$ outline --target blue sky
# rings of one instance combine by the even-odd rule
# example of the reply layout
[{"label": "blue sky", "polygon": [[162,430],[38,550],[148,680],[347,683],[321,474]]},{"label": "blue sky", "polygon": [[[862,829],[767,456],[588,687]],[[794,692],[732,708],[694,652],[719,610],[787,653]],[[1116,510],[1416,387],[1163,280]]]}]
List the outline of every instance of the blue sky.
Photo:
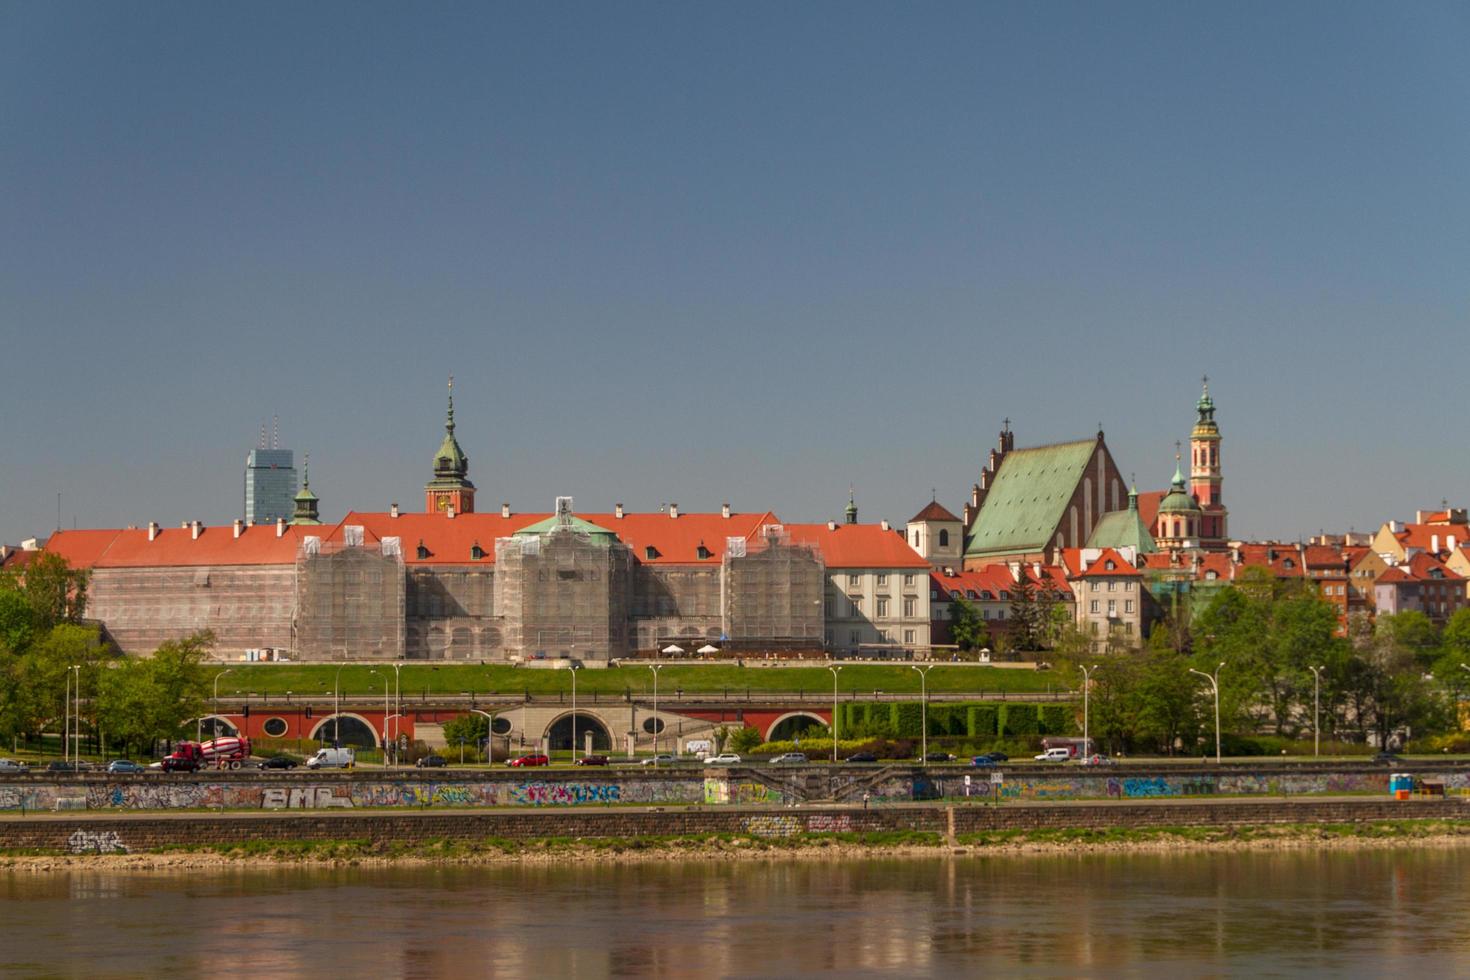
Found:
[{"label": "blue sky", "polygon": [[1118,462],[1145,489],[1166,484],[1206,371],[1217,403],[1234,534],[1286,537],[1357,526],[1470,496],[1462,417],[1470,232],[1470,8],[1455,4],[435,4],[1,4],[0,11],[0,542],[51,530],[61,489],[65,526],[228,521],[239,513],[241,468],[262,421],[279,414],[284,444],[312,456],[313,486],[330,518],[350,508],[419,507],[443,421],[445,375],[455,373],[457,418],[483,508],[549,509],[555,494],[574,494],[579,508],[772,508],[788,520],[837,518],[854,483],[864,519],[907,520],[931,495],[958,510],[1004,416],[1025,445],[1090,436],[1101,421]]}]

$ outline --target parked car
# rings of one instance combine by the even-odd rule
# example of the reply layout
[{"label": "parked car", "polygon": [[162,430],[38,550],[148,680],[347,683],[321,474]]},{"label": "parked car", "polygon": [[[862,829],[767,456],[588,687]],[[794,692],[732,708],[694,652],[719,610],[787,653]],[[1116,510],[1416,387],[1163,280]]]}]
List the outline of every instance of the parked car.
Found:
[{"label": "parked car", "polygon": [[72,762],[59,760],[54,760],[47,764],[45,771],[54,773],[59,772],[74,772],[79,771],[77,764]]},{"label": "parked car", "polygon": [[110,774],[141,774],[147,771],[146,767],[131,760],[123,759],[110,761],[105,770]]},{"label": "parked car", "polygon": [[924,761],[929,762],[946,762],[953,761],[955,757],[949,753],[945,752],[930,752],[924,757]]},{"label": "parked car", "polygon": [[1035,756],[1035,761],[1052,762],[1064,762],[1069,761],[1072,757],[1071,749],[1058,747],[1047,749],[1042,753]]},{"label": "parked car", "polygon": [[993,767],[998,763],[991,755],[980,755],[972,758],[970,765],[973,767]]},{"label": "parked car", "polygon": [[844,761],[848,763],[874,763],[878,761],[876,754],[866,751],[861,751],[848,756]]},{"label": "parked car", "polygon": [[605,766],[609,765],[609,757],[605,755],[585,755],[575,760],[575,765],[586,766]]},{"label": "parked car", "polygon": [[263,761],[262,768],[267,769],[275,769],[290,770],[296,768],[299,764],[297,761],[289,756],[281,755],[268,758]]},{"label": "parked car", "polygon": [[1372,759],[1372,762],[1382,764],[1392,764],[1402,761],[1398,755],[1389,751],[1385,751],[1375,754]]},{"label": "parked car", "polygon": [[306,765],[308,769],[342,768],[349,769],[355,767],[355,750],[350,747],[340,747],[338,748],[320,748],[317,753],[307,760]]},{"label": "parked car", "polygon": [[1096,754],[1079,760],[1081,765],[1088,766],[1110,766],[1116,764],[1113,759],[1105,755],[1099,754]]},{"label": "parked car", "polygon": [[510,767],[527,767],[550,766],[550,760],[548,756],[541,754],[527,754],[508,761],[506,765]]},{"label": "parked car", "polygon": [[440,768],[448,766],[445,758],[436,754],[430,754],[420,758],[415,762],[415,766],[419,768]]},{"label": "parked car", "polygon": [[704,765],[720,766],[737,765],[741,763],[741,758],[738,754],[732,753],[720,753],[720,754],[703,758]]},{"label": "parked car", "polygon": [[999,763],[1007,762],[1010,758],[1006,753],[998,751],[993,751],[987,754],[994,762]]},{"label": "parked car", "polygon": [[806,754],[798,752],[787,752],[770,759],[770,765],[805,764],[809,762],[808,758]]},{"label": "parked car", "polygon": [[656,765],[671,765],[676,764],[678,760],[673,754],[661,753],[650,757],[643,759],[641,764],[645,766]]},{"label": "parked car", "polygon": [[13,774],[23,774],[29,772],[29,767],[25,762],[9,759],[0,759],[0,775]]}]

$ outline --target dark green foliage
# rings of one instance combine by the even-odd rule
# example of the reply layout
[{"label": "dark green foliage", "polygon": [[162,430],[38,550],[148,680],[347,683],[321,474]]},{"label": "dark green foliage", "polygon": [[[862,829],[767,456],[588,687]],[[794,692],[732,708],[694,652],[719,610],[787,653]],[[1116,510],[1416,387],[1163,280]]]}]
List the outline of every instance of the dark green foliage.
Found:
[{"label": "dark green foliage", "polygon": [[1003,706],[1001,717],[1002,734],[1008,737],[1015,736],[1033,735],[1038,733],[1038,707],[1032,704],[1007,704]]},{"label": "dark green foliage", "polygon": [[967,712],[968,730],[967,734],[974,738],[987,738],[994,737],[998,732],[998,719],[999,713],[997,707],[993,705],[975,705],[969,707]]},{"label": "dark green foliage", "polygon": [[1048,704],[1040,707],[1040,724],[1042,734],[1053,735],[1070,735],[1076,731],[1075,715],[1072,707],[1068,705]]}]

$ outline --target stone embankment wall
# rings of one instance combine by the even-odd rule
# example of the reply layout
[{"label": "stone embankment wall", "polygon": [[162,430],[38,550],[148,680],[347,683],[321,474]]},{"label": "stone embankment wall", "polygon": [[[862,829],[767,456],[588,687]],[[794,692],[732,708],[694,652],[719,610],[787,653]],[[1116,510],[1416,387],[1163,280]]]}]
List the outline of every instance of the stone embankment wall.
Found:
[{"label": "stone embankment wall", "polygon": [[[686,804],[745,805],[839,801],[905,802],[941,799],[990,798],[1012,803],[1096,799],[1124,801],[1212,797],[1285,797],[1363,793],[1387,796],[1390,767],[1357,764],[1299,766],[1173,766],[1096,769],[1026,765],[1004,767],[1001,784],[991,784],[991,770],[956,767],[739,767],[726,770],[474,771],[357,770],[348,772],[154,774],[113,778],[102,774],[59,777],[42,774],[0,778],[0,811],[213,809],[218,810],[340,809],[423,807],[522,807]],[[1470,765],[1416,762],[1392,768],[1441,781],[1450,795],[1470,795]]]},{"label": "stone embankment wall", "polygon": [[1255,826],[1274,824],[1347,823],[1409,818],[1461,819],[1470,814],[1470,806],[1460,800],[1299,800],[1285,801],[1221,800],[1191,803],[1114,803],[971,805],[914,805],[864,809],[852,807],[753,810],[748,807],[539,811],[379,811],[249,814],[105,814],[0,817],[0,849],[62,850],[72,853],[130,853],[176,846],[262,842],[363,840],[401,844],[442,840],[466,842],[502,839],[671,837],[713,833],[774,837],[837,833],[924,831],[943,835],[1069,827]]}]

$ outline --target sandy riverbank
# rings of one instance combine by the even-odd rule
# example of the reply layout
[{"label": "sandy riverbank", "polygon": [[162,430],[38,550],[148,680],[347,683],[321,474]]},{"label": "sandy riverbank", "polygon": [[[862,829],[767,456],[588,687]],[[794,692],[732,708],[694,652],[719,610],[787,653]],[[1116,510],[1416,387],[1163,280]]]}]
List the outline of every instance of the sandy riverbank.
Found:
[{"label": "sandy riverbank", "polygon": [[845,835],[803,835],[795,838],[723,837],[580,841],[560,839],[542,841],[466,843],[428,842],[408,848],[385,847],[361,841],[265,844],[247,849],[225,847],[124,854],[0,853],[0,872],[25,873],[84,872],[154,872],[296,867],[341,868],[477,865],[631,864],[656,861],[762,862],[1044,856],[1095,854],[1150,854],[1470,847],[1470,826],[1451,822],[1413,820],[1363,824],[1291,825],[1221,828],[1158,828],[1119,835],[1078,833],[978,834],[951,841],[935,835],[908,835],[900,841]]}]

